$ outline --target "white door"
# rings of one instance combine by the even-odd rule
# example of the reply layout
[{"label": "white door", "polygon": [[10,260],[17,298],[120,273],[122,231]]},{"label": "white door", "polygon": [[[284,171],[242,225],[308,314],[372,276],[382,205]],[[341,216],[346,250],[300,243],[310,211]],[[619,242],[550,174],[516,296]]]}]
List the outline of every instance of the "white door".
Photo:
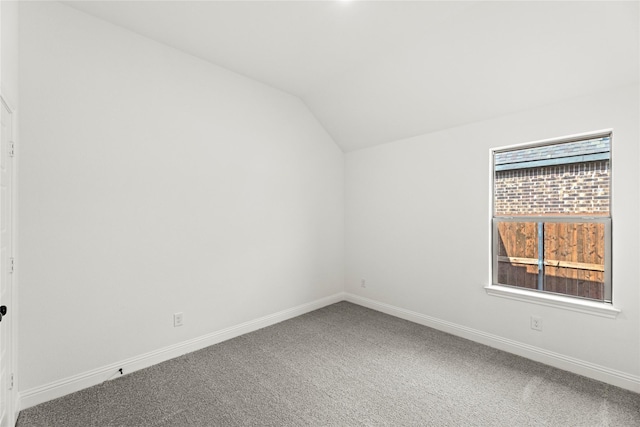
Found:
[{"label": "white door", "polygon": [[2,317],[0,323],[0,427],[9,427],[13,420],[12,363],[12,354],[11,350],[12,338],[11,320],[12,316],[12,241],[12,169],[13,143],[12,112],[0,97],[1,112],[0,161],[0,292],[0,313]]}]

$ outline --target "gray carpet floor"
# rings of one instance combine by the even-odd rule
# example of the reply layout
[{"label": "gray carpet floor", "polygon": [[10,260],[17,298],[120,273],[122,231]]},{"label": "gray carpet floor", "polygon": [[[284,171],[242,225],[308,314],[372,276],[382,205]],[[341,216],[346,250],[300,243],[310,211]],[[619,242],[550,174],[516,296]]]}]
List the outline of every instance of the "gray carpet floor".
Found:
[{"label": "gray carpet floor", "polygon": [[341,302],[304,315],[28,409],[19,414],[18,427],[41,426],[163,426],[578,426],[640,426],[640,395],[563,371],[435,330],[345,302]]}]

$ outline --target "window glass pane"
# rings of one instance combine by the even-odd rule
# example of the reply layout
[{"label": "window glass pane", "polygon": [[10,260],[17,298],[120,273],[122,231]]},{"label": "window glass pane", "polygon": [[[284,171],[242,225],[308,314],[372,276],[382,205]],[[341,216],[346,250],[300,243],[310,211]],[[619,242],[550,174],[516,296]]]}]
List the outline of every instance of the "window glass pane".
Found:
[{"label": "window glass pane", "polygon": [[546,220],[541,217],[539,221],[496,221],[496,257],[494,265],[497,270],[497,284],[518,287],[601,301],[611,301],[607,293],[606,257],[606,226],[605,222],[563,221]]},{"label": "window glass pane", "polygon": [[508,285],[534,289],[538,289],[538,226],[536,222],[497,222],[498,242],[497,261],[498,283]]},{"label": "window glass pane", "polygon": [[593,223],[551,222],[544,224],[544,290],[551,292],[603,301],[605,297],[604,289],[605,279],[605,223]]},{"label": "window glass pane", "polygon": [[494,208],[496,216],[537,215],[609,215],[610,183],[610,136],[591,139],[581,141],[548,145],[495,153],[494,164]]},{"label": "window glass pane", "polygon": [[612,296],[610,251],[611,247],[610,192],[610,165],[611,135],[544,144],[494,152],[494,238],[493,281],[498,284],[611,303]]}]

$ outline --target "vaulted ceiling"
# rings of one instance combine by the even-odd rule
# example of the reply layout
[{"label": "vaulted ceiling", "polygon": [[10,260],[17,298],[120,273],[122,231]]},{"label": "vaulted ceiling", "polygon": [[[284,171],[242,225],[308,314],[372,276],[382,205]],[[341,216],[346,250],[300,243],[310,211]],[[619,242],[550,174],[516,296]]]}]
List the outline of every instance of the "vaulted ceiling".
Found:
[{"label": "vaulted ceiling", "polygon": [[602,2],[406,1],[69,1],[65,4],[208,61],[300,97],[344,151],[352,150],[540,106],[639,81],[639,2]]}]

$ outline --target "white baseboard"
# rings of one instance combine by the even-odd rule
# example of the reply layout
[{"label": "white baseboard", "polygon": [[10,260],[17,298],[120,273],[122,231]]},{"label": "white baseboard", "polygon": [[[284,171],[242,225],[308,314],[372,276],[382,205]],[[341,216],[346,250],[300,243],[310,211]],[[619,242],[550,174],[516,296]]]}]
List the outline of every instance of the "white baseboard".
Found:
[{"label": "white baseboard", "polygon": [[122,368],[124,373],[128,374],[180,356],[295,317],[337,302],[346,301],[455,335],[564,370],[591,378],[636,392],[640,392],[640,377],[522,343],[415,312],[348,293],[338,293],[327,297],[186,341],[63,379],[18,393],[15,405],[17,418],[18,411],[99,384],[112,377]]},{"label": "white baseboard", "polygon": [[119,369],[123,369],[124,374],[128,374],[180,356],[263,328],[290,319],[331,304],[345,300],[345,293],[338,293],[327,297],[234,326],[199,337],[92,370],[18,393],[16,409],[22,410],[101,383],[117,375]]},{"label": "white baseboard", "polygon": [[346,292],[345,297],[346,301],[445,332],[458,336],[495,348],[561,369],[623,388],[629,390],[640,393],[640,376],[630,374],[564,355],[481,331],[387,304]]}]

